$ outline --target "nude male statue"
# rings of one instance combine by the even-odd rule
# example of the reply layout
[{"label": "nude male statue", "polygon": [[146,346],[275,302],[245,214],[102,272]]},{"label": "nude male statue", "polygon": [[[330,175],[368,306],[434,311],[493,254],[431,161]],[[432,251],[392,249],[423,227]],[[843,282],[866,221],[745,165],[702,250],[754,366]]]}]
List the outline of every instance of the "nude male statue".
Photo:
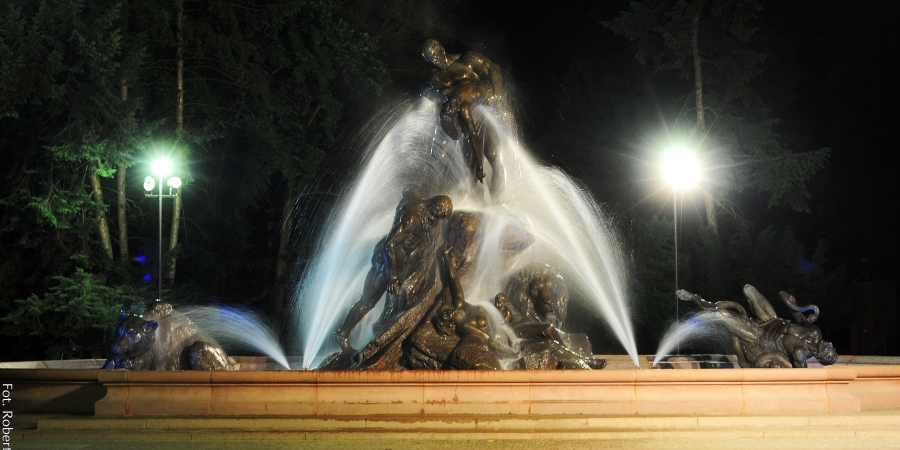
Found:
[{"label": "nude male statue", "polygon": [[[425,200],[409,198],[414,194],[404,193],[404,199],[396,210],[394,223],[388,235],[376,244],[371,261],[371,267],[366,277],[361,297],[351,308],[341,327],[334,334],[344,352],[352,350],[349,340],[350,332],[377,303],[385,292],[389,294],[385,308],[385,315],[391,315],[398,308],[403,309],[409,307],[405,302],[405,298],[397,305],[397,297],[405,297],[402,287],[403,281],[417,270],[422,271],[415,257],[427,247],[427,243],[437,237],[440,232],[439,222],[451,215],[453,206],[449,197],[440,195]],[[416,284],[419,279],[410,284]]]},{"label": "nude male statue", "polygon": [[489,321],[487,313],[483,307],[470,304],[466,302],[460,279],[456,271],[459,264],[452,255],[450,246],[445,246],[443,258],[443,268],[445,272],[452,306],[440,312],[436,319],[436,328],[439,333],[445,334],[451,331],[458,335],[461,339],[459,343],[448,355],[450,365],[455,369],[486,370],[498,370],[502,367],[491,349],[496,347],[489,333]]},{"label": "nude male statue", "polygon": [[473,108],[482,104],[490,106],[500,99],[502,86],[502,77],[499,67],[481,54],[471,51],[460,54],[448,54],[438,41],[431,39],[424,44],[422,53],[425,60],[434,66],[430,81],[432,86],[447,98],[441,110],[441,125],[445,132],[455,140],[459,140],[463,134],[467,135],[474,151],[474,172],[476,180],[483,182],[484,176],[483,161],[486,157],[490,163],[494,173],[492,183],[494,187],[500,186],[503,181],[502,161],[494,144],[485,145],[483,136],[479,136],[472,113]]},{"label": "nude male statue", "polygon": [[424,241],[432,238],[432,233],[441,232],[435,226],[439,220],[449,217],[453,210],[452,202],[448,196],[439,195],[423,201],[417,202],[400,203],[395,215],[395,220],[390,232],[385,239],[383,246],[389,279],[387,290],[393,294],[398,295],[400,288],[400,281],[398,271],[403,268],[403,264],[422,248]]}]

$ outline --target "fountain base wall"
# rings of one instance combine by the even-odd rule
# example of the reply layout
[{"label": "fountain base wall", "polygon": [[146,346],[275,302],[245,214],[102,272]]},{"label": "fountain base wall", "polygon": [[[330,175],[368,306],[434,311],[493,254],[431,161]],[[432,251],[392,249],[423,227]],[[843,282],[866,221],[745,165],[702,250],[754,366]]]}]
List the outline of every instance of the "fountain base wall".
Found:
[{"label": "fountain base wall", "polygon": [[14,385],[12,408],[17,411],[78,413],[102,416],[369,416],[387,415],[424,416],[493,414],[512,415],[736,414],[854,412],[869,409],[900,408],[900,365],[882,366],[834,366],[818,369],[652,370],[568,371],[280,371],[191,372],[143,372],[88,370],[0,369],[0,378]]}]

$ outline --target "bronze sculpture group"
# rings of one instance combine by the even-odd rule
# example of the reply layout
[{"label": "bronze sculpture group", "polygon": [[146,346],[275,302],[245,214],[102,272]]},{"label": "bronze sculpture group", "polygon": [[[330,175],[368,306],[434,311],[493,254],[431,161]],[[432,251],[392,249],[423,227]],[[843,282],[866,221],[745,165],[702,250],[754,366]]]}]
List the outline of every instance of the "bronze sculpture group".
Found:
[{"label": "bronze sculpture group", "polygon": [[104,369],[153,370],[233,370],[232,365],[222,348],[205,334],[187,317],[174,309],[168,302],[155,302],[141,317],[120,313],[121,321],[115,331],[115,340],[111,348],[112,356],[105,362]]},{"label": "bronze sculpture group", "polygon": [[[561,331],[567,315],[569,291],[558,269],[546,264],[531,264],[511,274],[502,291],[487,299],[467,299],[462,284],[473,276],[476,258],[484,242],[483,216],[477,212],[454,211],[452,199],[444,194],[422,199],[419,186],[412,185],[402,193],[390,231],[375,245],[361,295],[334,335],[341,349],[324,360],[318,369],[338,370],[393,369],[489,370],[510,369],[603,369],[606,360],[595,358],[586,335]],[[498,66],[479,53],[448,54],[439,42],[428,39],[423,48],[423,58],[433,66],[430,83],[441,96],[440,126],[449,138],[460,141],[475,182],[485,182],[484,158],[491,164],[491,193],[503,188],[505,175],[497,137],[475,112],[478,107],[494,108],[486,114],[502,115],[502,77]],[[756,317],[750,317],[742,306],[733,302],[711,303],[682,289],[677,292],[678,299],[693,302],[716,317],[742,367],[806,367],[808,358],[815,356],[821,364],[833,364],[838,356],[814,324],[819,312],[816,306],[798,307],[793,296],[782,292],[779,298],[794,311],[794,323],[777,317],[768,301],[749,284],[743,289]],[[232,370],[225,352],[168,304],[155,304],[144,318],[122,315],[112,353],[105,367],[141,370]],[[534,243],[534,238],[519,218],[511,217],[500,242],[502,272],[508,272],[515,257]],[[382,315],[373,326],[375,336],[358,351],[351,346],[350,333],[383,297],[385,304]]]},{"label": "bronze sculpture group", "polygon": [[[515,368],[603,368],[605,361],[594,359],[586,336],[566,334],[559,329],[565,319],[568,291],[561,276],[549,266],[529,266],[511,278],[504,293],[496,294],[491,305],[483,299],[475,304],[466,301],[461,281],[471,275],[473,261],[483,243],[480,213],[453,211],[451,198],[441,195],[426,199],[417,197],[418,186],[410,186],[405,191],[397,208],[392,228],[375,246],[362,293],[335,334],[342,351],[328,357],[319,367],[326,369],[499,369],[505,366]],[[501,102],[502,78],[499,67],[478,52],[448,54],[439,42],[428,39],[423,48],[423,57],[433,66],[430,83],[441,96],[440,125],[449,138],[460,141],[475,181],[485,181],[484,158],[491,164],[491,190],[495,192],[502,187],[505,176],[496,138],[476,117],[475,109],[482,106],[495,107]],[[385,300],[384,312],[374,326],[375,337],[358,351],[351,347],[349,337],[352,330],[383,296]],[[501,246],[504,252],[517,254],[530,246],[534,239],[515,219]],[[486,308],[493,308],[500,312],[500,319],[492,319]],[[512,331],[512,337],[499,332],[503,326]]]},{"label": "bronze sculpture group", "polygon": [[[779,298],[792,312],[793,321],[778,317],[770,302],[752,286],[748,284],[742,290],[756,317],[751,317],[740,304],[730,301],[709,302],[696,295],[684,290],[678,290],[677,295],[680,300],[692,302],[714,315],[712,326],[720,326],[741,367],[746,368],[756,367],[783,368],[795,367],[805,368],[809,359],[814,356],[821,365],[835,364],[838,355],[830,342],[824,340],[820,329],[814,324],[820,312],[816,305],[797,306],[795,297],[783,291],[779,292]],[[804,312],[812,312],[808,316]]]},{"label": "bronze sculpture group", "polygon": [[[605,361],[593,358],[590,344],[584,334],[566,334],[559,329],[566,317],[568,292],[562,276],[550,265],[530,265],[509,278],[505,290],[494,297],[493,304],[501,319],[493,324],[485,307],[467,303],[460,280],[468,276],[482,240],[479,214],[452,210],[451,200],[444,195],[425,200],[410,197],[411,188],[402,198],[390,233],[376,245],[363,293],[336,334],[342,350],[326,359],[319,368],[332,369],[499,369],[503,359],[509,369],[551,369],[564,368],[597,369],[605,366]],[[475,181],[484,181],[483,159],[487,159],[492,168],[491,191],[496,192],[503,184],[505,175],[495,136],[477,122],[472,110],[480,106],[495,107],[502,102],[502,77],[498,66],[479,53],[448,54],[437,40],[428,40],[423,47],[423,57],[432,65],[431,86],[443,96],[439,123],[449,138],[462,141]],[[833,347],[821,338],[821,332],[814,324],[818,311],[807,318],[790,295],[780,294],[786,304],[793,305],[795,323],[776,317],[768,301],[748,285],[745,291],[757,317],[750,319],[741,305],[731,302],[710,303],[682,290],[677,295],[718,313],[742,367],[806,367],[808,357],[816,356],[821,364],[833,364],[837,357]],[[385,312],[375,326],[376,337],[358,352],[349,345],[349,333],[384,294],[386,299]],[[534,238],[522,229],[501,246],[514,254],[530,246]],[[501,339],[496,330],[497,326],[512,329],[514,342]]]},{"label": "bronze sculpture group", "polygon": [[[462,281],[472,275],[475,258],[483,242],[482,216],[475,212],[453,211],[450,199],[444,195],[419,200],[405,194],[395,216],[393,228],[387,236],[376,244],[364,291],[335,335],[342,349],[329,357],[318,368],[334,370],[357,369],[468,369],[493,370],[508,368],[535,369],[573,368],[588,369],[603,368],[605,361],[594,358],[585,335],[568,334],[558,330],[564,321],[569,293],[561,276],[548,265],[527,266],[509,280],[507,291],[480,305],[467,302]],[[349,345],[349,332],[383,295],[386,303],[384,312],[375,326],[376,336],[358,351]],[[512,221],[501,245],[505,252],[518,253],[532,244],[533,238],[519,223]],[[515,342],[505,339],[498,328],[507,326],[515,332]],[[492,321],[488,308],[495,308],[501,313],[499,321]]]}]

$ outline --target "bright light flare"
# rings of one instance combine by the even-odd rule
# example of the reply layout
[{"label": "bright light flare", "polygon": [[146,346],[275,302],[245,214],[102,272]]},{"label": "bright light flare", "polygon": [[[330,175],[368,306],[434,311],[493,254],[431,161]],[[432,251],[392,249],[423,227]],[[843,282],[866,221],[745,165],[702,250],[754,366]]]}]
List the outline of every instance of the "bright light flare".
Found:
[{"label": "bright light flare", "polygon": [[178,189],[182,186],[182,182],[180,178],[178,177],[172,177],[167,180],[167,185],[172,188],[174,189]]},{"label": "bright light flare", "polygon": [[155,174],[159,176],[163,176],[167,175],[172,171],[173,165],[169,159],[165,158],[159,158],[152,163],[152,169]]},{"label": "bright light flare", "polygon": [[666,180],[673,188],[678,189],[688,188],[696,184],[699,179],[700,173],[700,167],[693,153],[683,147],[673,147],[666,153],[662,166]]},{"label": "bright light flare", "polygon": [[149,192],[153,190],[155,186],[155,179],[151,176],[147,176],[144,181],[143,186],[145,190]]}]

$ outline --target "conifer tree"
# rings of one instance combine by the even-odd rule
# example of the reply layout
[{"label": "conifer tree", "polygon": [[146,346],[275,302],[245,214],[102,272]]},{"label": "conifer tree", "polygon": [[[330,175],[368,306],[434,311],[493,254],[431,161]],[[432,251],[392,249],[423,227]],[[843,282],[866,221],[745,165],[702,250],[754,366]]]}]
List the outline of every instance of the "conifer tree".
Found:
[{"label": "conifer tree", "polygon": [[740,0],[728,2],[705,0],[676,0],[654,1],[635,1],[614,20],[603,24],[614,32],[636,43],[638,62],[652,65],[657,71],[677,70],[683,78],[692,79],[694,103],[694,134],[701,143],[701,157],[714,169],[707,174],[713,179],[704,186],[707,224],[717,231],[716,211],[728,202],[728,193],[753,188],[770,195],[770,206],[778,205],[809,212],[807,201],[810,195],[807,185],[815,172],[823,167],[831,151],[827,148],[797,153],[780,141],[773,127],[778,123],[753,87],[753,82],[762,74],[767,56],[754,48],[755,24],[761,5],[757,0]]}]

